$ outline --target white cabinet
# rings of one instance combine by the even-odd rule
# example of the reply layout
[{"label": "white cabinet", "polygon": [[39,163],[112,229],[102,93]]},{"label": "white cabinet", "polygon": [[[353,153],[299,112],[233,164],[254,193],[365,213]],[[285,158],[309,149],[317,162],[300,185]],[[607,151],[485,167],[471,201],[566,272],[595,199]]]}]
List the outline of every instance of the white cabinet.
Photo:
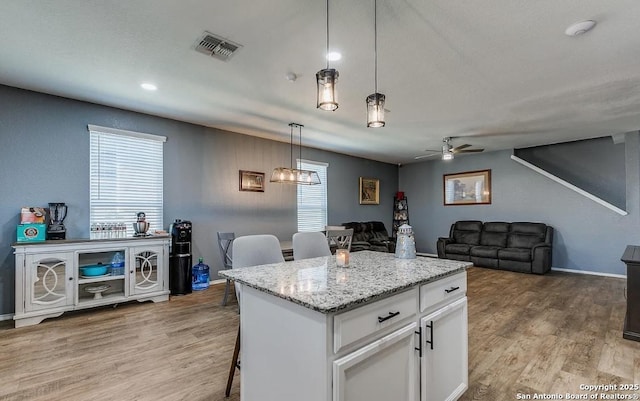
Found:
[{"label": "white cabinet", "polygon": [[423,390],[420,401],[441,401],[458,399],[468,387],[468,361],[467,298],[464,297],[422,318],[420,324],[423,339],[421,369],[421,381]]},{"label": "white cabinet", "polygon": [[340,401],[403,400],[417,401],[419,392],[418,370],[419,360],[416,355],[416,333],[417,323],[412,323],[333,362],[333,401]]},{"label": "white cabinet", "polygon": [[[168,280],[168,253],[169,237],[150,237],[144,238],[101,240],[71,240],[49,241],[34,243],[13,243],[16,270],[15,279],[15,327],[21,327],[39,323],[46,318],[56,317],[67,311],[81,309],[133,300],[165,301],[169,299]],[[114,275],[109,272],[102,276],[82,276],[80,267],[99,264],[109,265],[116,252],[124,256],[125,264],[124,273]],[[96,288],[103,291],[96,295]]]},{"label": "white cabinet", "polygon": [[308,401],[454,401],[467,389],[467,332],[466,271],[424,285],[412,287],[403,292],[343,312],[323,314],[243,284],[241,303],[241,400],[246,401],[283,401],[304,399]]}]

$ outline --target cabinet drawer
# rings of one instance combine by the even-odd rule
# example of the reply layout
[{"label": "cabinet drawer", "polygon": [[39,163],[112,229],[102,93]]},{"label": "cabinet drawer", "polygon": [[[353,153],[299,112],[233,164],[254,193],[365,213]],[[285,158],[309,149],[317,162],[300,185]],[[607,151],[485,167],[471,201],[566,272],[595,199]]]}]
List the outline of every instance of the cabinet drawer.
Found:
[{"label": "cabinet drawer", "polygon": [[434,282],[425,284],[420,287],[420,312],[424,312],[445,302],[450,302],[458,298],[465,296],[467,289],[466,271]]},{"label": "cabinet drawer", "polygon": [[385,328],[398,325],[415,316],[417,308],[417,295],[415,290],[410,290],[400,294],[392,296],[362,307],[339,314],[334,317],[334,352],[337,352],[352,343]]}]

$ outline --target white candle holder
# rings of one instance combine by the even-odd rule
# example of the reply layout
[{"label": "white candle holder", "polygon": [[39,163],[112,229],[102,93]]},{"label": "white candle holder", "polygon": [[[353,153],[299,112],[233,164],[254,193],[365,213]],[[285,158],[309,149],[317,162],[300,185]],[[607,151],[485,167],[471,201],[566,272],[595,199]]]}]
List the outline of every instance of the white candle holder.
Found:
[{"label": "white candle holder", "polygon": [[349,265],[349,250],[345,249],[337,249],[336,252],[336,265],[339,267],[348,267]]}]

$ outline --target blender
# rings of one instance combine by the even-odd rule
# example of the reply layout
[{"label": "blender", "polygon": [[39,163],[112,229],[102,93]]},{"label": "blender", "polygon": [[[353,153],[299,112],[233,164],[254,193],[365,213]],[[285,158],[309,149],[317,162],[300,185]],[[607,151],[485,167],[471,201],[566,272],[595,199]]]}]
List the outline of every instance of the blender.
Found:
[{"label": "blender", "polygon": [[67,207],[65,203],[49,203],[49,212],[50,220],[47,228],[46,239],[49,240],[62,240],[66,239],[66,229],[63,222],[66,217],[67,211]]}]

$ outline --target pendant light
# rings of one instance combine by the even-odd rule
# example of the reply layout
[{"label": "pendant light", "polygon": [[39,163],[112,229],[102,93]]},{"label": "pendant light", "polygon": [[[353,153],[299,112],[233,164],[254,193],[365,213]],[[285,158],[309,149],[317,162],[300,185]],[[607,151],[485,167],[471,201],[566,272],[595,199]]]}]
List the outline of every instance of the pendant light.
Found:
[{"label": "pendant light", "polygon": [[302,150],[301,129],[303,125],[295,123],[289,123],[290,131],[290,167],[278,167],[273,170],[270,182],[284,183],[306,185],[316,185],[321,183],[318,175],[316,171],[299,169],[293,167],[293,135],[294,127],[297,127],[299,131],[299,151],[300,159],[302,159],[301,154]]},{"label": "pendant light", "polygon": [[370,95],[366,98],[367,108],[367,127],[376,128],[385,126],[384,114],[385,96],[386,95],[378,93],[377,88],[377,0],[374,0],[374,82],[375,88],[374,93]]},{"label": "pendant light", "polygon": [[[334,111],[338,109],[337,95],[335,86],[339,75],[338,70],[329,68],[329,59],[327,58],[327,64],[326,68],[321,70],[316,73],[317,85],[317,108],[328,111]],[[326,41],[327,45],[325,57],[329,55],[329,0],[326,0]]]}]

